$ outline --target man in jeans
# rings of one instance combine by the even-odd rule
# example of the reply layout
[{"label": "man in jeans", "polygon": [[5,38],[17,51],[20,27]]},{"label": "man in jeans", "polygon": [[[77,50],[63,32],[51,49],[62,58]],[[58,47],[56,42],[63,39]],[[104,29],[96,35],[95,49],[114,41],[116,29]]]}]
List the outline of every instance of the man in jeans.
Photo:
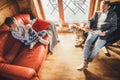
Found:
[{"label": "man in jeans", "polygon": [[[95,12],[95,13],[92,18],[88,21],[88,25],[87,26],[91,28],[90,32],[88,32],[88,36],[85,42],[85,44],[83,52],[83,59],[81,65],[77,67],[78,68],[76,69],[81,71],[87,68],[88,67],[88,63],[91,62],[98,53],[99,50],[106,44],[106,40],[109,35],[114,31],[117,29],[117,16],[115,12],[108,10],[110,7],[110,1],[102,0],[100,6],[100,11]],[[92,50],[90,52],[90,48],[93,42],[94,42],[94,46]]]}]

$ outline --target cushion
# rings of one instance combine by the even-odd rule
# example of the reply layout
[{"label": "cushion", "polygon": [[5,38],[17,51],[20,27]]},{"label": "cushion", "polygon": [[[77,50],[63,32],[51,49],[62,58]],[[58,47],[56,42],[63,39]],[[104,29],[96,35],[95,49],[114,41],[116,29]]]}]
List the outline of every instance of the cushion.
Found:
[{"label": "cushion", "polygon": [[15,16],[16,19],[19,23],[24,24],[29,24],[30,22],[30,15],[28,14],[19,14]]},{"label": "cushion", "polygon": [[39,18],[38,17],[34,23],[33,23],[32,27],[35,31],[39,32],[38,31],[46,30],[50,24],[50,22],[43,20]]},{"label": "cushion", "polygon": [[12,47],[9,51],[9,52],[6,53],[4,57],[5,57],[6,60],[10,63],[13,61],[19,52],[20,49],[22,45],[22,43],[18,40],[13,41],[15,42]]},{"label": "cushion", "polygon": [[13,38],[10,31],[8,26],[4,24],[4,26],[3,24],[0,28],[0,55],[3,55],[7,53],[11,50],[12,47],[10,46],[13,46],[15,43],[16,39]]},{"label": "cushion", "polygon": [[3,24],[0,28],[0,33],[6,32],[9,31],[9,27],[5,24]]},{"label": "cushion", "polygon": [[8,63],[8,61],[1,56],[0,57],[0,63]]}]

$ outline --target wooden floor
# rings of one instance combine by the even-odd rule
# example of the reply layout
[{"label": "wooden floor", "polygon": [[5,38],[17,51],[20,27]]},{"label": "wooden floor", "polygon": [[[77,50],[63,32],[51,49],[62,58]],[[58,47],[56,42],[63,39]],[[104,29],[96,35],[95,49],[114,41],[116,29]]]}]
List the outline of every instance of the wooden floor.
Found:
[{"label": "wooden floor", "polygon": [[99,54],[93,61],[93,62],[88,65],[88,69],[84,71],[80,71],[76,70],[76,67],[81,64],[82,58],[82,51],[83,51],[82,47],[77,47],[79,48],[74,47],[74,35],[71,33],[60,33],[59,35],[60,41],[54,49],[54,53],[52,55],[48,54],[47,58],[44,63],[42,72],[39,74],[40,78],[40,80],[120,80],[120,54],[112,53],[111,51],[111,55],[113,56],[109,57],[105,56],[102,50],[100,50]]}]

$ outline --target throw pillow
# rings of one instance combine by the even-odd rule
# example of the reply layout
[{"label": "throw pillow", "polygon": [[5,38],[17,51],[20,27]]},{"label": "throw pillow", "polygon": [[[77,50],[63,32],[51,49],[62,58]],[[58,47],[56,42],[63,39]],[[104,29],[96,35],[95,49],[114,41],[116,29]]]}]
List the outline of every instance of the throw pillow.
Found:
[{"label": "throw pillow", "polygon": [[43,20],[39,18],[38,17],[34,23],[33,23],[32,27],[34,30],[38,32],[39,31],[45,30],[49,27],[50,23],[50,22]]}]

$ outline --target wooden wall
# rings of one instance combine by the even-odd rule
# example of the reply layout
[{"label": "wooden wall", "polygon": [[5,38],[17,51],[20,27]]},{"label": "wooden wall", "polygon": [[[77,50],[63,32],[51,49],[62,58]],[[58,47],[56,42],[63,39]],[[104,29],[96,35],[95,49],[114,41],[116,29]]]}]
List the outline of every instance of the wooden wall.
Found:
[{"label": "wooden wall", "polygon": [[[9,16],[15,16],[13,15],[17,14],[21,12],[32,13],[34,17],[35,16],[45,19],[44,18],[44,14],[42,8],[43,7],[39,5],[40,1],[41,0],[0,0],[0,25],[3,24],[5,18]],[[90,14],[89,15],[89,19],[91,17],[94,11],[95,8],[96,10],[95,5],[94,1],[95,2],[100,1],[98,0],[92,0],[92,5],[93,5],[95,6],[91,6]],[[120,1],[120,0],[110,0],[111,2]],[[64,20],[62,20],[63,22],[61,23],[64,23]],[[57,0],[60,1],[62,0]],[[35,6],[38,5],[37,7]]]},{"label": "wooden wall", "polygon": [[18,13],[19,11],[19,10],[18,6],[14,0],[0,0],[0,25],[2,25],[6,17],[12,16]]},{"label": "wooden wall", "polygon": [[16,0],[16,1],[18,4],[20,11],[20,12],[24,12],[25,10],[25,12],[29,11],[27,12],[31,11],[30,8],[30,0]]},{"label": "wooden wall", "polygon": [[17,3],[19,7],[20,11],[20,13],[29,13],[33,15],[34,17],[36,16],[38,16],[36,17],[41,16],[40,11],[42,8],[40,10],[39,1],[41,0],[16,0]]},{"label": "wooden wall", "polygon": [[113,2],[120,1],[120,0],[110,0],[110,2]]},{"label": "wooden wall", "polygon": [[32,13],[33,11],[34,16],[37,16],[35,8],[32,2],[31,1],[33,0],[0,0],[0,26],[3,24],[6,17],[13,16],[19,13]]},{"label": "wooden wall", "polygon": [[[38,14],[36,9],[36,5],[35,3],[34,5],[34,0],[0,0],[0,26],[3,24],[6,17],[13,16],[19,13],[29,13],[33,14],[34,18],[36,16],[38,16],[42,14]],[[35,0],[35,1],[39,1],[40,0]]]}]

